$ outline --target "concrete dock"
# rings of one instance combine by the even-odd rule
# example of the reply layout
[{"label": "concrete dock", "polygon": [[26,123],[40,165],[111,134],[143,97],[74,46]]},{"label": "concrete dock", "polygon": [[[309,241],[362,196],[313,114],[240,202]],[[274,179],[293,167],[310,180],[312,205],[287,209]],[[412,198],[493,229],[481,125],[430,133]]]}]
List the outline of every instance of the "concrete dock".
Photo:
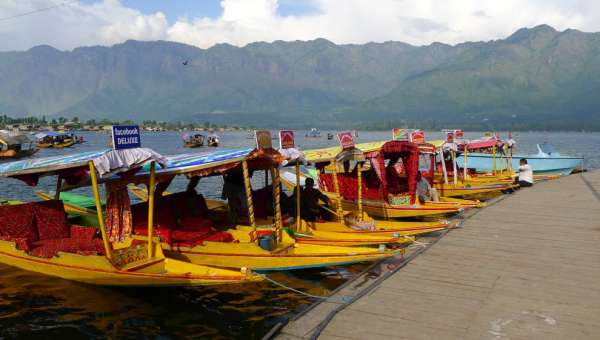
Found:
[{"label": "concrete dock", "polygon": [[[460,228],[452,230],[435,244],[384,280],[366,294],[347,305],[337,302],[322,303],[284,327],[279,334],[279,339],[298,339],[316,337],[322,339],[600,339],[600,170],[536,184],[533,188],[523,189],[480,211],[465,221]],[[349,294],[347,289],[339,291],[338,295]]]}]

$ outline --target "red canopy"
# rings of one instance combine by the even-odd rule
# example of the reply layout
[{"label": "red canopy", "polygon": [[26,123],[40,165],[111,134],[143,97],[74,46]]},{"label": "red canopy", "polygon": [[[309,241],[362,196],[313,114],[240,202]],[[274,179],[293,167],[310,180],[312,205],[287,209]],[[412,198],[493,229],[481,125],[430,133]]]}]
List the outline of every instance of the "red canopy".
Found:
[{"label": "red canopy", "polygon": [[[494,145],[499,146],[503,144],[502,141],[494,139],[490,139],[488,140],[476,140],[472,141],[467,144],[467,147],[469,151],[473,151],[477,150],[490,148],[494,146]],[[464,146],[463,144],[463,148],[464,150]]]},{"label": "red canopy", "polygon": [[416,178],[419,165],[419,148],[417,144],[406,141],[389,141],[382,145],[378,150],[369,152],[365,154],[366,158],[371,160],[371,162],[382,184],[381,190],[382,190],[383,197],[387,199],[388,193],[388,183],[385,164],[385,159],[394,159],[401,158],[405,170],[407,175],[409,193],[411,196],[411,203],[415,203],[416,185]]}]

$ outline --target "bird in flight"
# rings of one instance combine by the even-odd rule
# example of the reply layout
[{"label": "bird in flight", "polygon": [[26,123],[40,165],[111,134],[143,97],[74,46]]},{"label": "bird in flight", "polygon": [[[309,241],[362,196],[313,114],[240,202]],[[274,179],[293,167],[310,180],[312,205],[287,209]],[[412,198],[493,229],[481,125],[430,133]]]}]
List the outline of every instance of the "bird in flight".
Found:
[{"label": "bird in flight", "polygon": [[182,63],[184,66],[187,66],[189,62],[190,61],[186,60]]}]

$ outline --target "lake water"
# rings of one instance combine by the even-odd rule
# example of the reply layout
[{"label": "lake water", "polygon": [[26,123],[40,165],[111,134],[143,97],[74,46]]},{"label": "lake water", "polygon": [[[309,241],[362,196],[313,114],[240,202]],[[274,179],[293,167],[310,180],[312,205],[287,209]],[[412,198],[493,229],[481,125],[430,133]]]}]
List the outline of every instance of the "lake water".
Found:
[{"label": "lake water", "polygon": [[[71,338],[135,337],[164,338],[192,337],[205,338],[260,338],[275,324],[299,312],[313,300],[267,283],[206,288],[112,288],[91,286],[28,272],[0,264],[0,338],[64,337]],[[536,153],[535,144],[545,141],[552,142],[563,155],[584,156],[587,168],[600,168],[600,133],[521,132],[513,135],[520,153]],[[356,265],[350,267],[269,274],[273,279],[315,295],[326,295],[345,281],[346,277],[363,269],[366,265]],[[201,152],[208,149],[184,149],[179,134],[174,132],[144,133],[142,139],[143,146],[151,148],[165,155],[186,152]],[[36,200],[35,190],[49,191],[54,189],[54,179],[44,178],[37,187],[31,188],[14,179],[0,178],[0,199]],[[105,148],[109,135],[101,133],[81,132],[87,143],[65,150],[44,149],[37,153],[37,157]],[[254,145],[245,132],[226,132],[220,134],[221,145],[218,149]],[[322,138],[304,138],[304,131],[297,133],[296,144],[303,149],[336,145],[336,140],[326,140],[327,131],[322,131]],[[202,179],[199,189],[205,196],[219,198],[222,182],[220,178]],[[390,132],[362,132],[358,133],[357,142],[389,139]],[[185,179],[177,178],[169,190],[176,191],[185,187]],[[443,138],[440,132],[428,132],[427,139]],[[465,138],[478,138],[482,133],[467,133]],[[90,194],[89,189],[80,189],[81,193]]]}]

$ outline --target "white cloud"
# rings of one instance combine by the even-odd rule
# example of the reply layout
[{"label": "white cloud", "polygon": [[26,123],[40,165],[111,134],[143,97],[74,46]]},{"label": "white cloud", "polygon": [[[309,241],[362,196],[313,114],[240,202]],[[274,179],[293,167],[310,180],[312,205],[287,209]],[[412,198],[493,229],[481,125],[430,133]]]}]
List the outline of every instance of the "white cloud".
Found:
[{"label": "white cloud", "polygon": [[[106,0],[92,4],[75,3],[50,10],[10,20],[0,21],[0,50],[22,50],[38,44],[48,44],[64,50],[84,45],[109,45],[129,39],[148,40],[166,39],[205,47],[224,42],[236,45],[243,45],[255,41],[292,40],[305,40],[323,37],[338,43],[362,43],[373,41],[397,40],[415,44],[426,44],[436,41],[448,43],[457,43],[469,40],[486,40],[502,38],[522,27],[529,27],[544,23],[551,25],[558,29],[574,28],[589,31],[600,31],[600,2],[593,0],[503,0],[456,0],[452,1],[418,0],[308,0],[316,10],[305,16],[280,16],[277,11],[278,0],[221,0],[223,12],[219,18],[182,18],[172,23],[168,23],[163,13],[144,14],[137,10],[126,7],[117,0]],[[1,0],[0,5],[0,18],[59,3],[64,0]]]}]

